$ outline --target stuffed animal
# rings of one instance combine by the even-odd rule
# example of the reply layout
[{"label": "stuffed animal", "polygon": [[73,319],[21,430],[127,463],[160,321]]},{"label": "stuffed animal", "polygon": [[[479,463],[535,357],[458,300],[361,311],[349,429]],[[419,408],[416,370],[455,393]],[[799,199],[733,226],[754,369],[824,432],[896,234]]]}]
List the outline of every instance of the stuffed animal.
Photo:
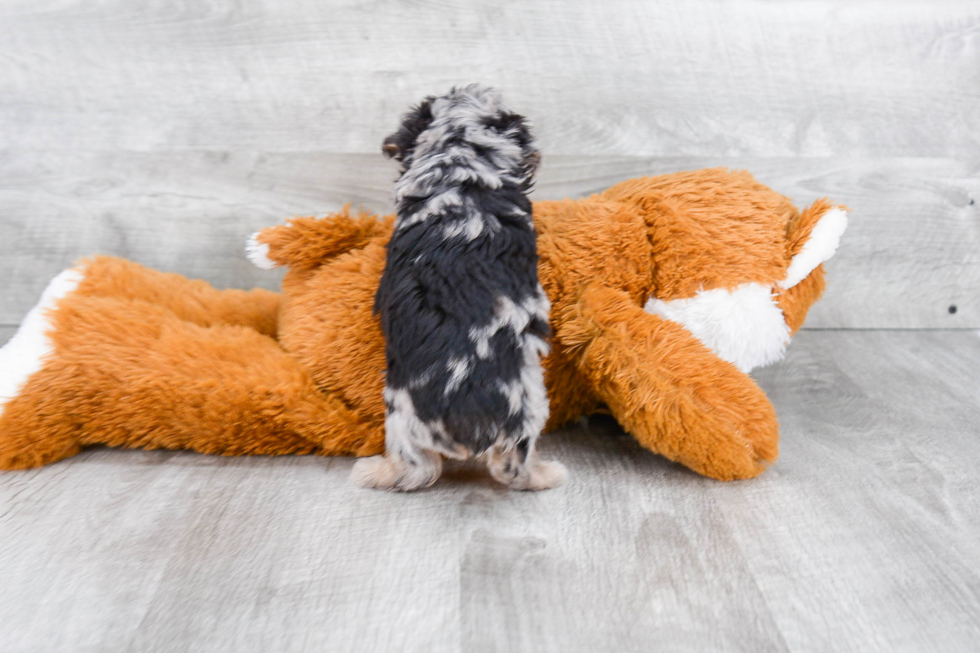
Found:
[{"label": "stuffed animal", "polygon": [[[302,218],[258,232],[249,243],[249,258],[262,267],[288,266],[281,295],[263,290],[217,290],[203,282],[153,271],[119,258],[88,259],[54,278],[13,339],[0,351],[0,468],[19,469],[54,463],[94,444],[134,448],[191,449],[205,454],[377,454],[383,451],[385,347],[373,304],[394,219],[345,210],[322,219]],[[533,212],[538,235],[540,280],[551,301],[552,351],[544,362],[550,405],[549,431],[602,408],[644,446],[705,476],[727,480],[755,477],[777,457],[778,427],[774,408],[747,372],[777,360],[825,286],[823,264],[834,253],[847,222],[845,210],[822,200],[800,212],[788,199],[755,181],[748,173],[713,169],[629,180],[585,199],[535,202]]]}]

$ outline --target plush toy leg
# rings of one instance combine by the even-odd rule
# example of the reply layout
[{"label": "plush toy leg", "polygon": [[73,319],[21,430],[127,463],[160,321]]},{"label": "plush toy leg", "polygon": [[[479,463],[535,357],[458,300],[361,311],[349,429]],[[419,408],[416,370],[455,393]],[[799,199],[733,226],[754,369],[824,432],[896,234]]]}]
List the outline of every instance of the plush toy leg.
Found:
[{"label": "plush toy leg", "polygon": [[606,403],[619,423],[647,448],[707,476],[725,481],[758,476],[778,455],[778,426],[773,406],[751,378],[716,356],[680,325],[647,313],[624,293],[602,287],[591,287],[561,321],[556,337],[577,354],[580,367],[589,378],[596,393]]},{"label": "plush toy leg", "polygon": [[165,308],[141,301],[85,296],[70,291],[58,300],[57,309],[45,311],[48,327],[41,333],[49,350],[15,395],[6,400],[0,419],[0,468],[15,469],[43,465],[77,453],[82,445],[97,444],[125,447],[182,449],[224,455],[307,453],[368,455],[383,450],[383,424],[361,420],[338,399],[319,392],[306,372],[270,338],[242,326],[203,327],[180,319]]},{"label": "plush toy leg", "polygon": [[37,447],[32,447],[30,439],[16,433],[19,428],[16,407],[25,393],[25,386],[36,377],[47,359],[52,355],[53,345],[47,333],[52,329],[51,313],[62,299],[75,292],[83,277],[82,271],[76,268],[64,271],[52,280],[44,291],[39,302],[24,319],[15,335],[0,350],[0,468],[15,468],[41,465],[76,454],[80,448],[76,437],[56,428],[39,439]]},{"label": "plush toy leg", "polygon": [[234,289],[218,290],[204,281],[189,279],[180,275],[152,270],[131,261],[113,257],[95,257],[84,262],[80,267],[84,272],[84,278],[76,292],[81,295],[142,301],[165,308],[181,319],[201,326],[232,325],[246,326],[266,335],[275,337],[280,298],[277,293],[261,289],[247,291]]}]

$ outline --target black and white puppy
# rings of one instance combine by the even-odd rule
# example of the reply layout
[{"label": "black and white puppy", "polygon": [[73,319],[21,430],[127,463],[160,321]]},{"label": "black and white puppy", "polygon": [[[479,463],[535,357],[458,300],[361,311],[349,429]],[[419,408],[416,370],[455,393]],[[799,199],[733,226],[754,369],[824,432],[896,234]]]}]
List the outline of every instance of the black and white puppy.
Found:
[{"label": "black and white puppy", "polygon": [[383,152],[401,163],[401,175],[395,186],[397,218],[375,304],[386,340],[386,455],[357,461],[352,471],[352,482],[367,487],[409,491],[433,484],[442,472],[442,456],[461,459],[480,455],[494,478],[514,489],[537,490],[559,486],[567,475],[561,463],[541,461],[534,447],[549,415],[540,357],[548,351],[549,301],[538,281],[536,239],[528,193],[539,158],[525,118],[506,110],[497,91],[474,84],[424,101],[405,116],[399,130],[384,141]]}]

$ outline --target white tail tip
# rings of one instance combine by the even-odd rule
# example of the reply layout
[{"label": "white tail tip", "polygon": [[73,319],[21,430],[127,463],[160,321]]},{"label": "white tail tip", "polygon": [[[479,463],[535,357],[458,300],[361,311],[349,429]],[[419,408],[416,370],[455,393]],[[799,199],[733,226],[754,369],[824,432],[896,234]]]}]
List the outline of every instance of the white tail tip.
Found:
[{"label": "white tail tip", "polygon": [[271,270],[280,266],[269,257],[269,245],[258,241],[258,232],[249,237],[246,247],[246,254],[249,260],[256,266],[262,269]]}]

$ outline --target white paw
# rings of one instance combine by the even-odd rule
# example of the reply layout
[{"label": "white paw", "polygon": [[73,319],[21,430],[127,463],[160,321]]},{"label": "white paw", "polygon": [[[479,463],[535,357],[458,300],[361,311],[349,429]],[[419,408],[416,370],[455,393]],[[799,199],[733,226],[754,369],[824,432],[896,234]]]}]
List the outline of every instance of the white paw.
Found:
[{"label": "white paw", "polygon": [[415,466],[383,456],[374,456],[356,461],[352,469],[350,479],[353,484],[366,488],[396,491],[411,491],[430,486],[437,480],[441,472],[441,459],[437,456],[426,458]]},{"label": "white paw", "polygon": [[535,491],[556,488],[562,485],[567,481],[568,475],[566,467],[561,463],[557,461],[539,461],[532,471],[530,482],[527,489]]},{"label": "white paw", "polygon": [[384,455],[358,459],[352,468],[350,479],[353,484],[366,488],[387,489],[392,488],[397,480],[397,471],[394,466]]}]

